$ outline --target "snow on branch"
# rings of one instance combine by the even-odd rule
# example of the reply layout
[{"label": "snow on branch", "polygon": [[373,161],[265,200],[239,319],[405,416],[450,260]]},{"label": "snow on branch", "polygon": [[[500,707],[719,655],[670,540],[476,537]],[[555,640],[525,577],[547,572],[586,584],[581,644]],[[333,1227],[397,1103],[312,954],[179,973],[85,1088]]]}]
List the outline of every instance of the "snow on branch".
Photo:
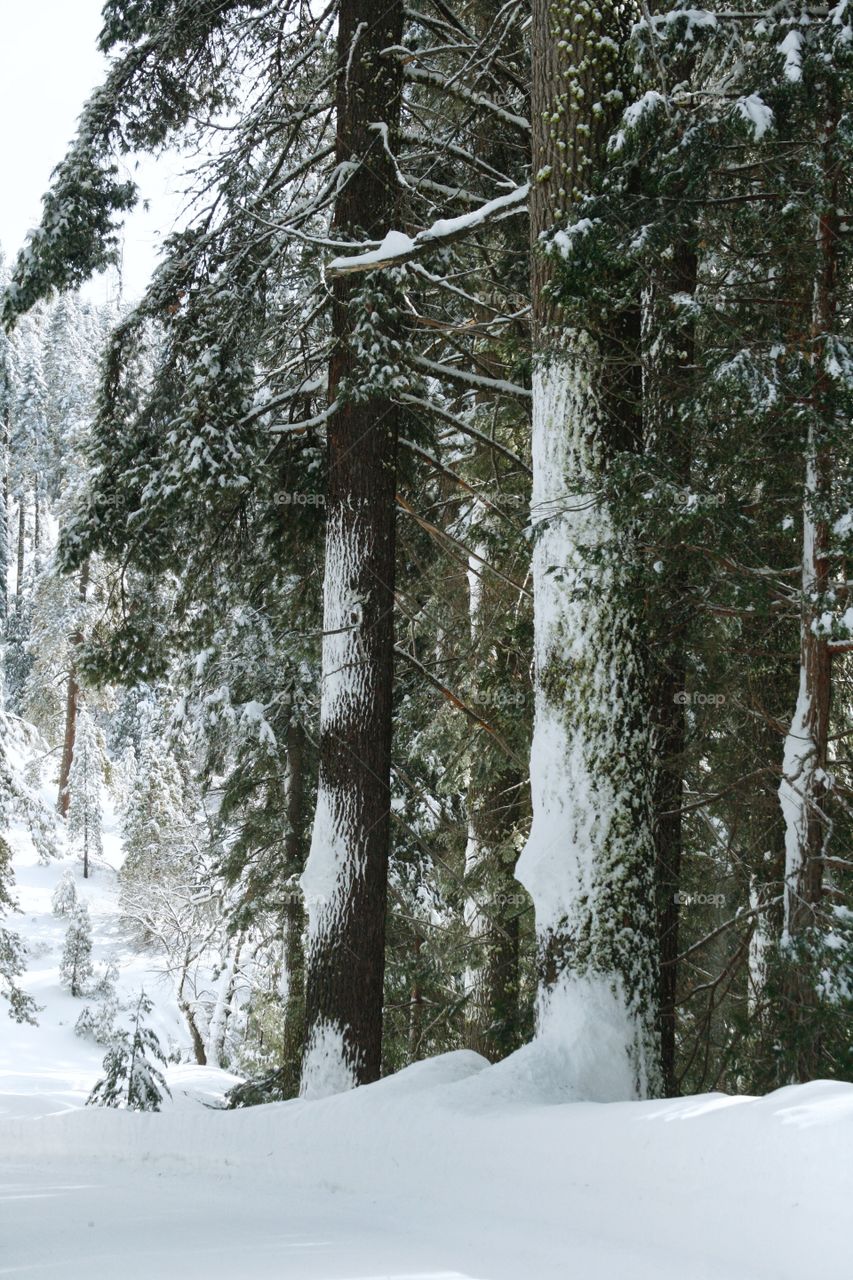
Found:
[{"label": "snow on branch", "polygon": [[337,257],[327,265],[327,274],[331,276],[382,269],[403,264],[439,247],[465,237],[470,231],[526,210],[530,186],[526,183],[510,192],[494,199],[469,212],[450,219],[440,219],[413,238],[400,231],[390,230],[379,247],[351,257]]},{"label": "snow on branch", "polygon": [[[509,111],[483,94],[471,90],[460,84],[449,81],[439,73],[407,63],[404,67],[404,74],[407,79],[437,87],[460,100],[485,110],[504,122],[524,133],[529,134],[532,126],[527,118]],[[412,51],[406,48],[402,52],[411,57]]]},{"label": "snow on branch", "polygon": [[474,388],[491,391],[527,400],[532,399],[532,391],[523,387],[503,379],[495,379],[457,367],[433,361],[425,357],[413,356],[410,362],[415,366],[437,376],[441,376],[464,383]]}]

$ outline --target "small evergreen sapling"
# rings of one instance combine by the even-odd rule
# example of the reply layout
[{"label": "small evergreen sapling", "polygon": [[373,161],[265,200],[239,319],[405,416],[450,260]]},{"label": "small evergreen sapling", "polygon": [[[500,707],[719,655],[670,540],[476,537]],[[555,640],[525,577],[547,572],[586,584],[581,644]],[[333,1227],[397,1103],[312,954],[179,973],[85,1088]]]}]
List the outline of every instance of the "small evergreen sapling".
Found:
[{"label": "small evergreen sapling", "polygon": [[68,987],[72,996],[77,997],[84,995],[86,991],[86,985],[93,972],[91,958],[92,945],[91,926],[88,908],[85,903],[77,903],[71,915],[71,920],[67,931],[64,950],[60,966],[60,981]]},{"label": "small evergreen sapling", "polygon": [[130,1033],[123,1031],[118,1033],[103,1061],[105,1076],[95,1084],[86,1104],[140,1111],[159,1111],[164,1093],[171,1096],[163,1074],[157,1063],[165,1065],[167,1061],[155,1031],[143,1024],[143,1017],[151,1012],[152,1003],[143,990],[138,1000]]},{"label": "small evergreen sapling", "polygon": [[65,872],[55,888],[52,898],[52,912],[58,916],[71,916],[77,904],[77,897],[76,886],[73,873],[69,867]]},{"label": "small evergreen sapling", "polygon": [[88,1004],[82,1011],[75,1025],[75,1033],[79,1036],[93,1039],[97,1044],[109,1045],[116,1036],[115,1021],[120,1007],[115,986],[118,975],[118,969],[114,960],[110,960],[106,968],[92,989],[92,994],[97,997],[97,1003],[93,1006]]}]

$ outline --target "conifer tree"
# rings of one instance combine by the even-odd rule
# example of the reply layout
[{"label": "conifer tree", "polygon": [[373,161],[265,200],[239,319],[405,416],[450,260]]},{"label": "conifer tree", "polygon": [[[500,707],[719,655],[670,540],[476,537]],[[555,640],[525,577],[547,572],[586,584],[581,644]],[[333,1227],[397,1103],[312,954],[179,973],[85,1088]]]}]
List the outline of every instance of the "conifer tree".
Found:
[{"label": "conifer tree", "polygon": [[92,948],[91,922],[88,907],[84,902],[78,902],[73,910],[67,932],[59,972],[60,982],[67,986],[72,996],[77,997],[86,994],[88,984],[93,972],[91,956]]},{"label": "conifer tree", "polygon": [[164,1095],[171,1096],[159,1063],[165,1065],[166,1060],[156,1033],[144,1023],[144,1019],[153,1009],[152,1000],[142,991],[137,1002],[130,1032],[119,1032],[103,1061],[105,1075],[95,1085],[87,1101],[87,1105],[118,1108],[136,1111],[159,1111]]},{"label": "conifer tree", "polygon": [[73,872],[69,867],[63,874],[56,887],[52,896],[52,907],[53,913],[59,916],[68,916],[72,914],[77,904],[77,897],[76,886]]},{"label": "conifer tree", "polygon": [[116,990],[116,982],[118,978],[118,968],[114,960],[110,960],[106,968],[92,988],[91,994],[95,997],[97,1002],[94,1006],[87,1005],[80,1014],[75,1025],[75,1033],[80,1036],[91,1038],[98,1044],[108,1044],[115,1038],[116,1032],[115,1024],[119,1009],[119,1002]]}]

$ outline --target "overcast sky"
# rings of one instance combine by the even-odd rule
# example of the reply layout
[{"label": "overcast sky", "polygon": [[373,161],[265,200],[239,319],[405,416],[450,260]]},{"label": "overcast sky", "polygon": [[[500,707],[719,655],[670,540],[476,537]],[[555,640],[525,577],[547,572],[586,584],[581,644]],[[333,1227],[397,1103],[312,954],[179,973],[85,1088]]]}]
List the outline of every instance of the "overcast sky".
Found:
[{"label": "overcast sky", "polygon": [[[77,118],[90,90],[102,80],[106,64],[96,47],[102,0],[0,0],[0,242],[7,259],[14,257],[27,231],[39,221],[42,195],[75,130]],[[124,264],[125,294],[132,297],[142,291],[153,264],[159,239],[171,229],[178,203],[168,195],[171,184],[168,164],[147,161],[142,169],[132,173],[151,205],[149,213],[135,212],[128,222],[125,237]]]}]

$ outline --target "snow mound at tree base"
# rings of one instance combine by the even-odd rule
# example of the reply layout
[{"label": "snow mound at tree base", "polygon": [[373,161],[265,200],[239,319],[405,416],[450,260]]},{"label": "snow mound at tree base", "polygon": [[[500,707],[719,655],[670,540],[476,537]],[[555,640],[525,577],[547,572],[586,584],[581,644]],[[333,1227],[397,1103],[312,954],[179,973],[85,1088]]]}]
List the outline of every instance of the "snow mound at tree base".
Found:
[{"label": "snow mound at tree base", "polygon": [[[146,1115],[91,1109],[38,1119],[0,1120],[0,1180],[11,1179],[16,1197],[50,1196],[50,1234],[62,1231],[62,1259],[46,1264],[44,1232],[24,1238],[31,1209],[16,1205],[13,1228],[3,1225],[4,1266],[33,1267],[41,1276],[107,1278],[120,1256],[122,1280],[139,1276],[307,1280],[450,1280],[653,1280],[840,1280],[849,1276],[848,1219],[853,1196],[853,1086],[828,1082],[792,1087],[758,1099],[718,1095],[640,1103],[557,1103],[531,1081],[512,1094],[504,1071],[461,1051],[418,1064],[371,1087],[313,1102],[295,1101],[230,1113],[189,1106]],[[11,1206],[0,1199],[0,1213],[9,1224]]]}]

